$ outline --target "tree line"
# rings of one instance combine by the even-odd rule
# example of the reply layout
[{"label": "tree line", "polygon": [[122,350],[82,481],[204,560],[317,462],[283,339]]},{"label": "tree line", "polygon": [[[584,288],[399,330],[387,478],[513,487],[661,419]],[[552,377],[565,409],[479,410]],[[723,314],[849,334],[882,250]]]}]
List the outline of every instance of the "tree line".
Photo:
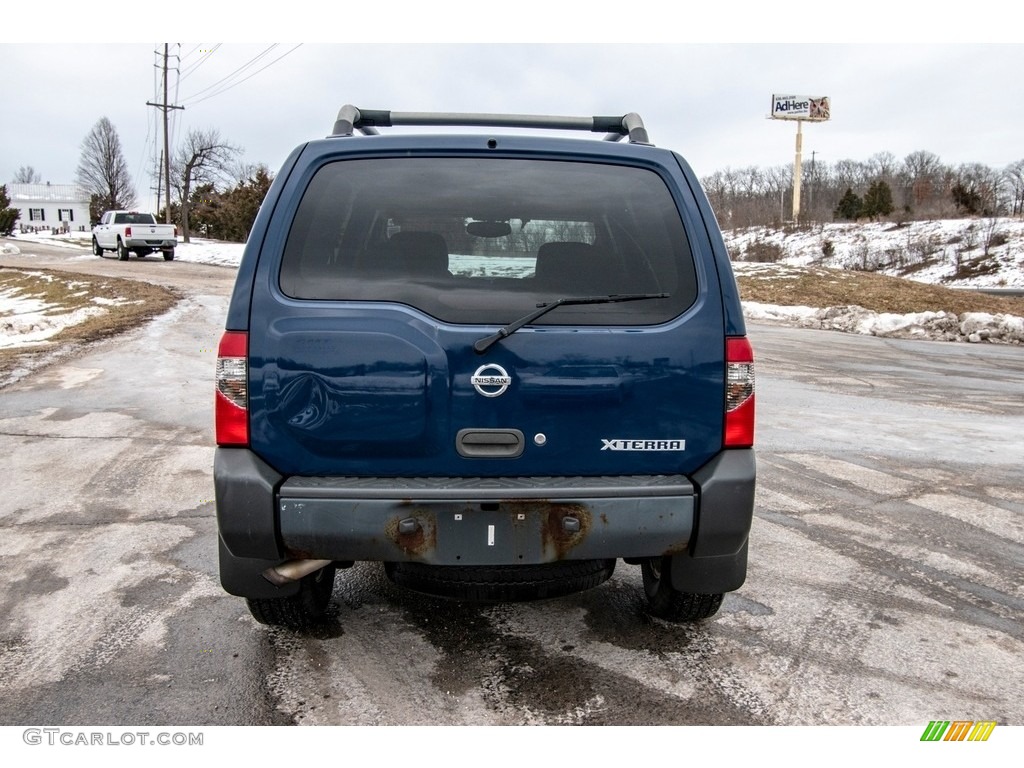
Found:
[{"label": "tree line", "polygon": [[[242,149],[222,138],[217,129],[192,129],[174,152],[170,164],[172,198],[169,202],[170,220],[178,226],[183,240],[188,243],[193,232],[216,239],[244,242],[274,177],[265,165],[243,164],[240,160]],[[101,117],[82,141],[80,159],[76,172],[76,181],[90,196],[90,219],[95,224],[106,210],[130,210],[135,208],[138,198],[116,129],[108,118]],[[5,187],[0,187],[0,231],[11,228],[18,215],[17,209],[7,208],[9,201]],[[13,179],[14,183],[39,183],[40,177],[32,166],[21,166]],[[163,221],[168,207],[168,201],[163,201],[156,218]],[[153,181],[162,181],[155,172]]]},{"label": "tree line", "polygon": [[[249,166],[236,166],[234,176],[216,181],[207,180],[194,186],[185,198],[188,204],[188,219],[190,232],[214,239],[238,242],[245,242],[256,216],[273,180],[273,176],[264,164]],[[184,221],[180,193],[177,201],[171,204],[171,216],[174,221]]]},{"label": "tree line", "polygon": [[[928,151],[916,151],[899,160],[890,152],[880,152],[865,161],[804,162],[801,193],[801,222],[890,218],[904,219],[951,218],[967,216],[1024,215],[1024,159],[1002,168],[993,168],[980,163],[944,164],[938,156]],[[755,166],[717,171],[701,180],[721,226],[725,229],[761,225],[779,226],[791,218],[793,170],[791,165],[763,168]]]},{"label": "tree line", "polygon": [[[899,160],[890,152],[880,152],[865,161],[846,159],[831,163],[813,160],[803,165],[800,219],[802,223],[882,218],[917,219],[974,216],[1024,215],[1024,158],[1000,169],[977,163],[947,165],[935,154],[921,149]],[[171,165],[171,220],[177,224],[186,243],[193,232],[216,239],[244,241],[274,177],[266,166],[240,164],[241,149],[222,138],[216,129],[192,129],[174,153]],[[716,171],[700,180],[723,229],[760,225],[779,226],[791,219],[793,169],[791,164],[764,168],[754,166]],[[75,180],[90,193],[90,216],[95,222],[105,210],[134,208],[137,198],[116,130],[106,117],[101,118],[85,138]],[[21,167],[14,181],[31,182],[39,179],[32,166]],[[166,200],[157,217],[163,219]]]}]

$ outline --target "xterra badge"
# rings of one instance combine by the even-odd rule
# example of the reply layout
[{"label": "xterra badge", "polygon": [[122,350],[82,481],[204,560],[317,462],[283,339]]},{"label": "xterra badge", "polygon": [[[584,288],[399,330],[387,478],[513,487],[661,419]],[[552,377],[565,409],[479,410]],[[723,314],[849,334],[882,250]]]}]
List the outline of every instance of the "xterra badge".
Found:
[{"label": "xterra badge", "polygon": [[487,364],[478,368],[471,378],[471,382],[478,393],[485,397],[497,397],[503,394],[512,383],[512,379],[504,368],[495,364]]},{"label": "xterra badge", "polygon": [[685,439],[680,439],[659,440],[639,439],[602,439],[602,445],[601,450],[624,451],[685,451]]}]

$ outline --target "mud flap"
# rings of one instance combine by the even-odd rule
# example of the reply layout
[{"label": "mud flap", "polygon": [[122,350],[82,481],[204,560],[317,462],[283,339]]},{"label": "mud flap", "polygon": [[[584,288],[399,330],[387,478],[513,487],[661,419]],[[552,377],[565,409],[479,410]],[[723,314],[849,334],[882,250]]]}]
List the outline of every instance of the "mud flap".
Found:
[{"label": "mud flap", "polygon": [[281,563],[280,559],[269,560],[234,557],[224,543],[222,538],[218,535],[219,557],[219,568],[222,587],[230,594],[251,599],[266,599],[287,597],[298,593],[301,584],[297,581],[277,586],[270,582],[262,575],[263,571]]},{"label": "mud flap", "polygon": [[671,561],[671,578],[673,588],[681,592],[708,594],[718,594],[739,589],[746,579],[748,544],[745,542],[736,554],[697,558],[688,553],[672,556]]}]

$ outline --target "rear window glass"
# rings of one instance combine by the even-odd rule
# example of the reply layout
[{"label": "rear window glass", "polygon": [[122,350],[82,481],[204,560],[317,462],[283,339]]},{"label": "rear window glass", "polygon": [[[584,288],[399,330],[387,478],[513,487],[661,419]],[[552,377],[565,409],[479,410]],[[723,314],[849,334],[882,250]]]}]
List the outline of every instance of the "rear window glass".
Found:
[{"label": "rear window glass", "polygon": [[338,161],[320,168],[305,191],[287,240],[280,273],[280,290],[296,299],[398,302],[413,306],[445,322],[506,324],[557,298],[666,293],[669,297],[621,303],[560,307],[537,320],[538,325],[581,324],[633,325],[666,322],[693,304],[697,290],[692,256],[678,211],[660,175],[641,168],[590,163],[489,158],[392,158]]},{"label": "rear window glass", "polygon": [[122,214],[115,214],[115,219],[114,223],[122,224],[153,224],[155,220],[151,214],[131,213],[124,213]]}]

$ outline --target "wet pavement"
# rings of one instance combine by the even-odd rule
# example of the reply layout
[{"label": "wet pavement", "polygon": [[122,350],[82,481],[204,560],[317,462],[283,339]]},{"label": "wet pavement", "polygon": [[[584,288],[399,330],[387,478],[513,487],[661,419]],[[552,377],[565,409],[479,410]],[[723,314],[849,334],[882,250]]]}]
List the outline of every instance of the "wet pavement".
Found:
[{"label": "wet pavement", "polygon": [[188,297],[168,315],[0,389],[0,455],[6,456],[0,538],[0,723],[8,725],[421,724],[765,724],[918,725],[937,717],[1024,724],[1024,625],[1024,349],[1006,347],[907,342],[760,326],[750,329],[758,361],[758,494],[747,582],[710,621],[679,627],[646,616],[639,568],[620,563],[612,578],[596,589],[555,600],[489,606],[434,599],[397,589],[372,562],[338,572],[328,625],[306,636],[256,624],[240,599],[224,594],[218,583],[212,479],[213,364],[232,279],[230,270],[179,263],[74,262],[65,254],[43,254],[34,261],[140,274],[179,287]]}]

